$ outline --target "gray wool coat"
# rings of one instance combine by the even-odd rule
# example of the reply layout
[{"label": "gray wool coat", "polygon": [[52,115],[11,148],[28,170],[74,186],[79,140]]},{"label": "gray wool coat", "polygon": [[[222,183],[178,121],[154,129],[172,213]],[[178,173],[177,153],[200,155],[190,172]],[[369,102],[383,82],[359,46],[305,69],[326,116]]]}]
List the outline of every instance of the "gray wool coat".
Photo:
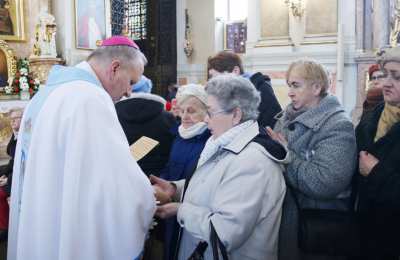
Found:
[{"label": "gray wool coat", "polygon": [[279,260],[314,259],[337,259],[337,258],[304,256],[300,251],[297,245],[298,211],[294,201],[292,191],[297,195],[301,208],[348,209],[351,189],[350,185],[357,161],[357,152],[354,128],[335,96],[326,96],[320,102],[318,106],[308,110],[290,122],[286,115],[286,110],[277,115],[278,120],[273,130],[283,133],[288,143],[289,156],[284,174],[286,182],[292,189],[288,188],[284,203],[279,244]]}]

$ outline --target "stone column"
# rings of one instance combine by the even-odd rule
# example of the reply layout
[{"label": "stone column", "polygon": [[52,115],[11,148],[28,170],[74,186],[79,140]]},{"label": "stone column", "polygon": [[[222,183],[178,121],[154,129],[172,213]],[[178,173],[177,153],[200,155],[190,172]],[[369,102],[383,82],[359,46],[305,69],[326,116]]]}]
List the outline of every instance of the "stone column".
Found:
[{"label": "stone column", "polygon": [[247,25],[248,30],[247,31],[247,39],[246,50],[247,50],[254,47],[260,39],[261,37],[261,0],[249,0],[248,3]]},{"label": "stone column", "polygon": [[363,24],[364,32],[364,37],[363,35],[364,44],[363,46],[365,50],[369,50],[373,49],[373,18],[372,14],[373,12],[372,5],[372,1],[374,0],[362,0],[366,2],[364,2],[364,14],[363,12],[364,20],[364,26]]},{"label": "stone column", "polygon": [[357,50],[361,50],[364,49],[364,39],[365,33],[364,29],[365,25],[364,18],[364,13],[365,5],[364,0],[357,0],[356,3],[356,46]]},{"label": "stone column", "polygon": [[374,0],[373,3],[373,48],[378,49],[389,45],[390,32],[389,11],[389,5],[390,7],[389,1],[385,0],[384,1],[380,0]]}]

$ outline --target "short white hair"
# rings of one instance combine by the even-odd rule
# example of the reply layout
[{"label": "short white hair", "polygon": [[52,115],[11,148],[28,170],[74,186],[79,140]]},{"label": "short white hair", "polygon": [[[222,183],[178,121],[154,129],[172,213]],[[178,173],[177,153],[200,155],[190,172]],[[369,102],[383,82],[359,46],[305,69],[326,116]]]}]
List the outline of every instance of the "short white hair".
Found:
[{"label": "short white hair", "polygon": [[128,46],[100,46],[95,50],[91,53],[87,59],[87,61],[94,60],[100,64],[110,64],[113,60],[117,59],[121,61],[121,66],[129,66],[129,64],[135,67],[139,65],[145,66],[147,64],[147,60],[144,54],[138,49]]},{"label": "short white hair", "polygon": [[193,97],[197,98],[198,100],[206,106],[207,104],[207,94],[205,90],[204,86],[203,86],[199,84],[189,84],[179,87],[177,92],[176,97],[178,104],[180,104],[187,100],[188,98]]}]

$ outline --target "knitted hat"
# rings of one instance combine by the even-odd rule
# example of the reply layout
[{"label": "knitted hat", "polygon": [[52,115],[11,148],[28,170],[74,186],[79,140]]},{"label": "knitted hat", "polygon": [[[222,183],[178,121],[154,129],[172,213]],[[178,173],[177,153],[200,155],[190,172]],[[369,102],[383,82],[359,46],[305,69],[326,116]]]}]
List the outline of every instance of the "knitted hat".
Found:
[{"label": "knitted hat", "polygon": [[375,71],[379,71],[380,69],[380,68],[379,64],[374,64],[370,66],[368,70],[369,78],[371,80],[372,75]]},{"label": "knitted hat", "polygon": [[152,81],[143,75],[142,75],[140,80],[132,86],[132,92],[138,93],[137,92],[151,93],[152,87]]},{"label": "knitted hat", "polygon": [[190,84],[179,87],[177,92],[176,97],[179,103],[190,97],[195,97],[198,99],[205,105],[207,104],[207,95],[205,90],[203,86],[198,84]]}]

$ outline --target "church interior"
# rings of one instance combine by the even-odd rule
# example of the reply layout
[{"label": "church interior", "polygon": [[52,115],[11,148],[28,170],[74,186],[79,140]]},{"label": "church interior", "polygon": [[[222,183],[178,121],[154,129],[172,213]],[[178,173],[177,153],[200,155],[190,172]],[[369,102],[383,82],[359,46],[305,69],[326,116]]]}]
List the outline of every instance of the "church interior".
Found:
[{"label": "church interior", "polygon": [[398,46],[400,39],[400,1],[394,0],[200,0],[0,0],[0,163],[5,164],[8,160],[7,145],[13,132],[10,123],[10,110],[26,107],[36,92],[46,87],[46,80],[53,65],[73,66],[87,59],[91,52],[99,46],[104,39],[116,35],[124,35],[134,40],[148,60],[143,73],[152,83],[152,92],[167,99],[172,86],[177,87],[192,83],[203,85],[207,83],[209,70],[207,63],[209,57],[226,50],[236,53],[242,59],[245,72],[252,73],[260,72],[270,78],[273,90],[281,106],[285,107],[290,104],[286,76],[289,65],[294,61],[306,57],[321,63],[328,72],[330,85],[329,93],[337,97],[354,126],[359,122],[367,92],[370,85],[369,70],[376,61],[377,54],[383,49]]}]

